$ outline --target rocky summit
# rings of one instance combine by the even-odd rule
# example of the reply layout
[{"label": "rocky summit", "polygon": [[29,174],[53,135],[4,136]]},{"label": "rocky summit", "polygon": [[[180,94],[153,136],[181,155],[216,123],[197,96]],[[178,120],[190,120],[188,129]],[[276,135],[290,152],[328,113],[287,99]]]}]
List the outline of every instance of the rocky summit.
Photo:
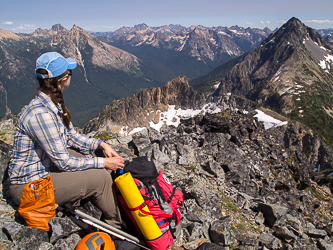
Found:
[{"label": "rocky summit", "polygon": [[[127,136],[104,133],[112,138],[106,141],[125,159],[145,155],[153,159],[158,169],[165,173],[176,188],[182,190],[184,197],[184,217],[181,235],[170,249],[196,249],[204,242],[217,249],[333,249],[333,240],[332,181],[326,180],[317,181],[316,171],[318,167],[332,171],[333,167],[332,150],[306,126],[296,123],[265,129],[264,124],[254,117],[254,111],[245,112],[241,110],[233,111],[227,109],[222,112],[214,114],[200,114],[194,117],[182,120],[178,126],[164,126],[159,131],[149,127]],[[14,204],[9,195],[5,172],[11,149],[10,145],[0,141],[0,165],[2,181],[2,198],[0,202],[0,226],[2,230],[0,236],[0,249],[74,249],[86,232],[71,221],[65,213],[58,212],[56,217],[50,220],[50,232],[28,227],[19,218]],[[86,203],[84,209],[91,212],[98,218],[100,214],[91,203]],[[93,130],[88,136],[96,136],[97,132]]]}]

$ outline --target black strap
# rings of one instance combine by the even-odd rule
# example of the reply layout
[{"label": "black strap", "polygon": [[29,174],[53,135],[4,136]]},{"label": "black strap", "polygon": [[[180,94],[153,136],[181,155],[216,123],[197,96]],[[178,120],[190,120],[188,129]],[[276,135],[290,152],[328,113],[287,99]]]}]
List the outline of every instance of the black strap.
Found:
[{"label": "black strap", "polygon": [[159,184],[157,180],[155,179],[153,183],[154,184],[157,191],[159,195],[165,203],[166,201],[166,199]]},{"label": "black strap", "polygon": [[171,235],[172,235],[175,240],[176,238],[176,234],[175,236],[176,228],[177,227],[173,228],[171,226],[171,220],[175,220],[175,216],[173,213],[173,217],[169,220],[169,229],[171,233]]},{"label": "black strap", "polygon": [[130,211],[136,211],[142,209],[146,206],[147,206],[147,204],[145,200],[142,204],[134,208],[129,208]]},{"label": "black strap", "polygon": [[172,200],[174,196],[176,190],[177,189],[173,188],[173,192],[172,193],[168,199],[167,201],[166,199],[159,184],[157,180],[155,178],[154,184],[157,191],[160,196],[165,203],[165,201],[169,204]]},{"label": "black strap", "polygon": [[167,201],[169,204],[172,200],[176,190],[177,189],[173,188],[173,191],[171,195],[168,199]]}]

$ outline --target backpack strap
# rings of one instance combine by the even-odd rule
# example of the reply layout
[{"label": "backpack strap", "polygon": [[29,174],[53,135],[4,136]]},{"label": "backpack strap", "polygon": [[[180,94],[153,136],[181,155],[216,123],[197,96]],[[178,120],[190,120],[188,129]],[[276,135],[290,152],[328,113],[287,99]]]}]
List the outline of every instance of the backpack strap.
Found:
[{"label": "backpack strap", "polygon": [[166,201],[166,199],[158,182],[156,178],[153,183],[155,187],[156,191],[157,189],[158,194],[162,199],[165,203]]},{"label": "backpack strap", "polygon": [[130,211],[135,211],[140,210],[140,212],[146,215],[150,215],[159,217],[163,217],[170,218],[174,216],[170,214],[160,213],[156,213],[148,212],[142,209],[147,205],[146,201],[144,202],[140,205],[136,207],[132,208],[129,208]]},{"label": "backpack strap", "polygon": [[173,192],[172,193],[168,199],[167,202],[170,203],[171,202],[176,190],[177,189],[173,188]]},{"label": "backpack strap", "polygon": [[174,213],[174,212],[170,206],[168,202],[167,202],[162,190],[161,187],[156,179],[155,178],[152,188],[155,193],[155,197],[159,203],[162,209],[164,210],[165,214],[168,214],[173,215]]},{"label": "backpack strap", "polygon": [[147,204],[145,200],[141,205],[138,206],[133,208],[129,208],[130,211],[135,211],[140,210],[141,211],[146,205],[147,207]]},{"label": "backpack strap", "polygon": [[155,179],[153,183],[154,184],[157,191],[160,196],[164,202],[170,203],[171,202],[176,190],[177,189],[173,188],[173,192],[172,193],[168,199],[167,201],[166,199],[159,184],[157,180]]},{"label": "backpack strap", "polygon": [[140,212],[146,215],[150,215],[158,217],[163,217],[170,218],[174,216],[172,214],[168,214],[164,213],[163,214],[157,213],[148,212],[144,210],[142,209],[144,208],[140,208]]}]

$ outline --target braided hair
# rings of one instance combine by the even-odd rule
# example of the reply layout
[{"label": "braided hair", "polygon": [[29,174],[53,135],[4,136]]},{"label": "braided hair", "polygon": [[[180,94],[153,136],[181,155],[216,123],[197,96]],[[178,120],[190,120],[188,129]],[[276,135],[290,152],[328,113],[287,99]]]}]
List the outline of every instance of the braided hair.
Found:
[{"label": "braided hair", "polygon": [[[41,79],[43,78],[37,78],[39,85],[40,86],[38,90],[44,91],[42,90],[50,91],[57,98],[58,102],[61,106],[63,111],[64,117],[63,121],[67,129],[69,129],[70,124],[71,120],[71,114],[68,108],[66,107],[63,96],[63,93],[59,85],[59,80],[63,78],[68,72],[66,71],[61,75],[57,77],[51,78]],[[36,73],[41,74],[47,74],[47,71],[43,69],[37,69]]]}]

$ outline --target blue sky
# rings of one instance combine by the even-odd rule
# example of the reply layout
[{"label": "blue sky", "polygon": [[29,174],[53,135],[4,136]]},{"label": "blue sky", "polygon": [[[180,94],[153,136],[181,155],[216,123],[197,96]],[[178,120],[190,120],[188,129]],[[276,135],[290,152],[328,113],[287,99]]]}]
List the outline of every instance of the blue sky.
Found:
[{"label": "blue sky", "polygon": [[193,25],[202,25],[207,27],[220,26],[229,26],[237,25],[241,27],[262,28],[269,27],[272,31],[292,17],[297,17],[308,26],[317,29],[333,28],[333,0],[208,0],[170,0],[166,1],[156,0],[107,0],[103,1],[97,0],[59,0],[55,1],[43,0],[2,0],[0,7],[0,28],[17,33],[31,33],[38,28],[49,29],[55,24],[59,24],[70,30],[74,24],[88,31],[113,31],[123,26],[132,27],[137,24],[144,23],[152,27],[173,24],[179,24],[186,27]]}]

